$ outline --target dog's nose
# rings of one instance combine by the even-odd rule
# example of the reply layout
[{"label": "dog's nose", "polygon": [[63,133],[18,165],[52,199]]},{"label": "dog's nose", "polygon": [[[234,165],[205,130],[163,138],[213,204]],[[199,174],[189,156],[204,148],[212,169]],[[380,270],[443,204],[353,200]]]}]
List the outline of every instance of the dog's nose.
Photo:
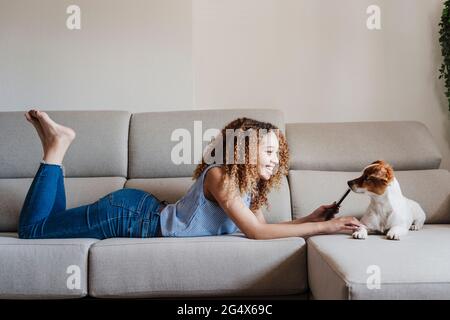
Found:
[{"label": "dog's nose", "polygon": [[353,181],[347,181],[347,183],[350,189],[352,187],[353,183]]}]

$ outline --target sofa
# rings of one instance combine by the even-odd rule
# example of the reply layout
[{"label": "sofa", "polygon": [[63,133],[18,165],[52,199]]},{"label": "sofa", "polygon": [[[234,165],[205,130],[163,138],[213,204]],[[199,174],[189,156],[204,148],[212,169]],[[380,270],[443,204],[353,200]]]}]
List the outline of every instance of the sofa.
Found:
[{"label": "sofa", "polygon": [[[47,111],[55,120],[75,129],[77,135],[64,160],[67,208],[88,204],[119,188],[138,188],[154,194],[158,198],[172,203],[180,199],[193,182],[191,176],[196,165],[194,152],[189,163],[174,164],[171,158],[174,146],[180,143],[180,137],[172,133],[180,128],[188,145],[194,146],[194,141],[202,141],[203,148],[210,139],[203,134],[210,128],[220,129],[229,121],[244,116],[274,123],[286,134],[291,154],[290,171],[280,188],[272,191],[269,196],[270,207],[262,210],[269,224],[305,216],[320,205],[333,202],[346,190],[348,180],[357,177],[366,165],[380,158],[391,163],[405,195],[419,202],[428,214],[424,230],[413,232],[400,241],[391,241],[380,235],[370,235],[367,240],[355,240],[348,234],[320,235],[307,238],[296,237],[266,240],[247,239],[242,233],[210,237],[171,238],[51,239],[19,239],[17,235],[18,216],[27,191],[42,159],[42,151],[39,139],[32,126],[25,120],[23,111],[0,113],[0,299],[140,298],[213,298],[230,297],[280,299],[450,299],[450,172],[439,168],[442,156],[424,124],[413,121],[330,123],[289,123],[279,109],[218,109],[204,110],[131,113],[127,111],[91,110],[69,111]],[[369,201],[367,196],[351,193],[343,203],[339,214],[361,217]]]}]

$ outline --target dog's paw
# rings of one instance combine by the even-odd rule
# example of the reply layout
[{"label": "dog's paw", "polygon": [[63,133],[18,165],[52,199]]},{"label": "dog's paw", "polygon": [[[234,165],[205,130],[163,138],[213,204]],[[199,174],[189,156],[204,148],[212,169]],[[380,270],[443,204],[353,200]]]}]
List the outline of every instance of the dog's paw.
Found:
[{"label": "dog's paw", "polygon": [[390,229],[387,234],[387,239],[392,240],[399,240],[408,233],[408,229],[402,226],[403,227],[397,226],[395,226]]},{"label": "dog's paw", "polygon": [[390,230],[387,234],[387,239],[392,240],[400,240],[400,237],[403,235],[399,232],[398,232]]},{"label": "dog's paw", "polygon": [[412,224],[409,230],[413,231],[417,231],[421,229],[420,228],[418,225],[413,224],[413,226]]},{"label": "dog's paw", "polygon": [[359,229],[352,234],[352,237],[355,239],[366,239],[368,235],[367,230],[364,228],[360,228],[362,229]]}]

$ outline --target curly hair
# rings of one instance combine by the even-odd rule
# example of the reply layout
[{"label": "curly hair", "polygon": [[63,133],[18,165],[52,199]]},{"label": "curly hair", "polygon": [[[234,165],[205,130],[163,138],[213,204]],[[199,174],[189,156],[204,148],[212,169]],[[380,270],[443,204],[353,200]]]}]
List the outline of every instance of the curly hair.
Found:
[{"label": "curly hair", "polygon": [[[192,180],[196,180],[199,177],[206,167],[215,162],[221,164],[225,172],[222,179],[222,184],[226,190],[239,190],[239,194],[251,193],[252,199],[250,206],[250,210],[254,212],[264,206],[270,209],[267,197],[272,188],[279,189],[284,175],[287,176],[289,168],[289,151],[287,141],[284,135],[279,128],[270,123],[258,121],[250,118],[243,117],[232,121],[226,125],[216,137],[208,145],[211,155],[215,158],[213,162],[205,162],[205,153],[203,154],[202,161],[194,171]],[[251,155],[257,153],[262,137],[272,131],[277,136],[279,144],[279,150],[278,154],[279,162],[269,180],[259,179],[257,163],[251,161]],[[235,161],[227,161],[230,157],[228,150],[233,150],[233,160],[237,158],[238,150],[242,150],[242,142],[244,142],[245,155],[243,163],[235,163]],[[238,139],[243,132],[258,132],[258,137],[255,139],[257,143],[252,143],[250,137],[246,135],[243,140]],[[233,139],[223,139],[223,137],[228,137],[227,133],[230,130],[238,132],[238,136]],[[219,152],[216,160],[216,154],[219,146],[223,148],[220,150],[226,150],[225,156],[223,152]]]}]

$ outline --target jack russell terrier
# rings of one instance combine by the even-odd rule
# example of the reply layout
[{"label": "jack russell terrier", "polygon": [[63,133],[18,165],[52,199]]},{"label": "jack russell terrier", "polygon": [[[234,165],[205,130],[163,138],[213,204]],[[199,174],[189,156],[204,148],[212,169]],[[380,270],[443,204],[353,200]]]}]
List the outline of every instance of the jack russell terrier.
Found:
[{"label": "jack russell terrier", "polygon": [[382,160],[378,160],[364,168],[362,175],[358,178],[347,182],[351,190],[356,193],[360,193],[369,195],[371,199],[365,214],[360,221],[366,227],[361,227],[354,232],[352,236],[356,239],[366,239],[369,231],[376,232],[387,233],[387,238],[391,240],[399,240],[408,233],[408,230],[418,230],[422,228],[426,218],[425,212],[418,203],[403,196],[398,182],[394,175],[393,169],[389,164]]}]

